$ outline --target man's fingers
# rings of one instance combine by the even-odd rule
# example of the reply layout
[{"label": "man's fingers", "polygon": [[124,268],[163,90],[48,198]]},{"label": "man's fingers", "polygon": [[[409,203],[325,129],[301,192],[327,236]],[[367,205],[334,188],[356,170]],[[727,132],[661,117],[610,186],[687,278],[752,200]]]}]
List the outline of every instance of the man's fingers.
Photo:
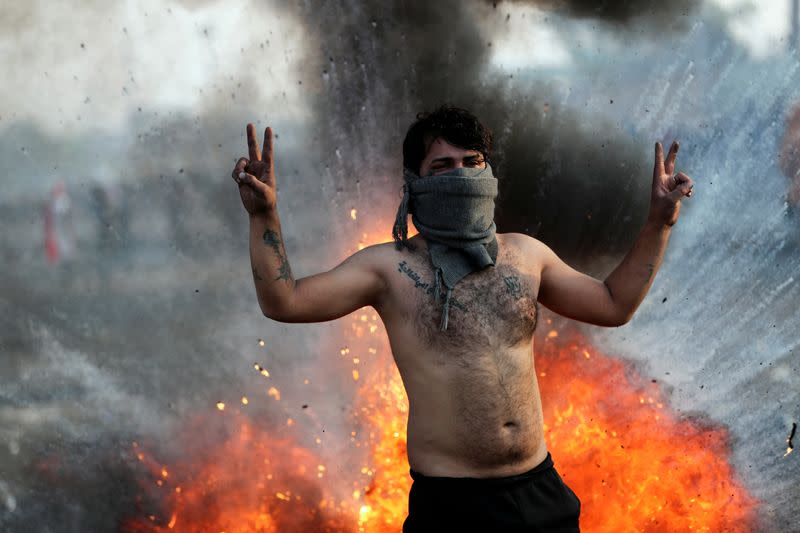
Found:
[{"label": "man's fingers", "polygon": [[683,184],[687,184],[693,187],[693,180],[689,176],[682,172],[679,172],[673,177],[677,187]]},{"label": "man's fingers", "polygon": [[269,165],[272,163],[273,150],[272,139],[272,131],[270,127],[266,127],[264,135],[263,148],[262,156],[264,161]]},{"label": "man's fingers", "polygon": [[677,155],[679,148],[679,144],[677,141],[673,141],[666,159],[665,166],[665,172],[671,175],[674,171],[675,163]]},{"label": "man's fingers", "polygon": [[255,127],[252,123],[248,123],[246,127],[247,138],[250,160],[253,161],[260,161],[261,157],[257,140]]},{"label": "man's fingers", "polygon": [[668,195],[671,200],[675,202],[679,201],[682,197],[691,197],[693,194],[693,188],[694,184],[692,179],[682,172],[674,176],[675,187]]},{"label": "man's fingers", "polygon": [[660,142],[655,142],[655,157],[654,174],[654,178],[661,176],[664,172],[664,161],[663,148]]},{"label": "man's fingers", "polygon": [[244,171],[249,161],[247,158],[241,157],[237,162],[232,172],[232,177],[238,184],[239,180],[239,174]]}]

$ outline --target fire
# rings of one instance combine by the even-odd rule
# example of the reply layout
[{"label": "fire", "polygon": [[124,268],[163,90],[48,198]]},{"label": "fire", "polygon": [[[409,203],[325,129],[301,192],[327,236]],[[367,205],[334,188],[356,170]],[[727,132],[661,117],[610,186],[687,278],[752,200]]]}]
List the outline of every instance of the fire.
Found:
[{"label": "fire", "polygon": [[[183,458],[169,465],[157,464],[138,443],[131,451],[149,471],[148,495],[135,517],[121,525],[121,531],[315,532],[352,532],[383,533],[399,531],[405,518],[411,481],[406,455],[407,397],[390,353],[382,323],[371,309],[352,313],[345,325],[340,355],[330,372],[341,372],[353,386],[352,431],[334,446],[343,451],[335,470],[323,458],[318,430],[302,420],[277,416],[286,423],[258,424],[240,409],[226,409],[221,417],[202,416],[183,432],[185,442]],[[579,336],[549,327],[537,341],[535,361],[545,417],[545,437],[559,473],[582,500],[581,528],[593,532],[644,531],[752,531],[756,502],[743,488],[730,465],[727,430],[674,414],[655,380],[644,379],[627,364],[604,355]],[[267,395],[280,402],[280,393],[273,385]],[[213,442],[199,442],[197,435],[215,435]]]},{"label": "fire", "polygon": [[[150,457],[145,455],[141,461],[148,470],[152,488],[147,491],[148,498],[141,498],[139,518],[121,523],[120,530],[127,533],[146,531],[155,532],[189,532],[224,531],[228,533],[277,533],[288,531],[342,532],[352,530],[349,526],[351,511],[317,483],[315,473],[324,473],[325,469],[313,452],[298,445],[296,436],[274,437],[279,430],[268,430],[260,427],[240,412],[232,413],[227,418],[214,421],[202,418],[192,422],[185,433],[183,447],[187,453],[186,460],[180,460],[168,469]],[[199,435],[218,434],[219,441],[207,445]]]},{"label": "fire", "polygon": [[575,335],[569,342],[557,344],[548,339],[537,346],[536,366],[548,376],[538,379],[544,407],[546,440],[560,474],[582,500],[581,526],[588,531],[750,531],[753,527],[756,503],[738,480],[729,462],[728,434],[726,430],[701,421],[682,418],[670,411],[655,379],[647,381],[621,361],[602,354]]},{"label": "fire", "polygon": [[[682,418],[671,412],[655,380],[647,381],[622,362],[606,356],[576,336],[566,343],[548,335],[537,347],[536,363],[544,408],[546,438],[560,474],[582,500],[581,527],[587,531],[750,531],[757,502],[744,490],[728,462],[727,431],[702,422]],[[381,533],[399,530],[407,513],[407,496],[411,484],[406,457],[407,400],[401,379],[388,357],[375,360],[358,388],[354,413],[363,430],[350,433],[354,458],[364,445],[369,450],[368,462],[348,476],[332,478],[314,452],[297,444],[301,437],[276,437],[282,431],[258,429],[247,417],[237,412],[220,431],[227,436],[185,465],[152,467],[154,478],[158,478],[165,519],[140,521],[148,531],[225,531],[231,533],[250,531],[357,531]],[[348,502],[333,495],[353,485]],[[370,353],[357,347],[354,329],[349,350]],[[146,464],[140,445],[133,448]]]}]

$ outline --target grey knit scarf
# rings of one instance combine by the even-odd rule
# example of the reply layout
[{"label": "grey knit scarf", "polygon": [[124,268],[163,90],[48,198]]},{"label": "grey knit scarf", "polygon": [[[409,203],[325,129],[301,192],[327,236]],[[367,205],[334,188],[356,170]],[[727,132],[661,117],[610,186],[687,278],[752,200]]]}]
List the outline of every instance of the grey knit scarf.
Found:
[{"label": "grey knit scarf", "polygon": [[437,302],[441,300],[442,284],[445,290],[440,330],[445,331],[448,325],[450,300],[455,286],[467,274],[495,264],[498,248],[495,235],[494,202],[498,192],[497,181],[488,162],[484,169],[468,168],[453,169],[446,174],[433,175],[421,177],[405,168],[404,173],[403,199],[399,207],[393,230],[393,236],[398,250],[407,245],[407,214],[411,214],[413,223],[427,243],[432,264],[435,272],[434,295]]}]

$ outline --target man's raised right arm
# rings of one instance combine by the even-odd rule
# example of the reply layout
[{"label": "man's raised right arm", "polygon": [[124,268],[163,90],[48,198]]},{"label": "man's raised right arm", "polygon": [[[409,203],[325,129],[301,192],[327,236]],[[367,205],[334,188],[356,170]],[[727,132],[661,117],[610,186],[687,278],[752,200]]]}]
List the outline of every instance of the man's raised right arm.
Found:
[{"label": "man's raised right arm", "polygon": [[290,267],[281,232],[279,219],[276,212],[273,216],[250,217],[250,256],[255,287],[260,307],[265,316],[283,322],[318,322],[336,319],[364,306],[377,304],[384,287],[384,282],[378,267],[380,259],[379,246],[368,247],[352,255],[332,270],[295,280]]},{"label": "man's raised right arm", "polygon": [[384,287],[384,280],[380,274],[378,246],[369,247],[354,254],[331,271],[295,280],[292,274],[282,235],[276,200],[271,128],[265,130],[263,157],[259,150],[253,125],[248,123],[247,134],[250,159],[240,158],[235,167],[232,176],[239,186],[240,195],[250,220],[250,254],[252,271],[259,304],[265,316],[282,322],[315,322],[333,320],[366,305],[376,305]]}]

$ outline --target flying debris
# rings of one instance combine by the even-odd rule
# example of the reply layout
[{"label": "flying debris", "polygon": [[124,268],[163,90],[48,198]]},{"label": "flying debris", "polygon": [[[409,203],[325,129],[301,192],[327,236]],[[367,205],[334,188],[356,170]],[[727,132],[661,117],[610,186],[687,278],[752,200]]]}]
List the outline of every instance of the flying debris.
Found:
[{"label": "flying debris", "polygon": [[254,368],[261,374],[265,377],[270,377],[270,375],[268,371],[258,363],[254,363]]},{"label": "flying debris", "polygon": [[797,427],[797,423],[793,421],[791,430],[789,435],[787,439],[787,448],[786,452],[783,457],[788,456],[792,452],[794,448],[793,439],[796,433]]}]

